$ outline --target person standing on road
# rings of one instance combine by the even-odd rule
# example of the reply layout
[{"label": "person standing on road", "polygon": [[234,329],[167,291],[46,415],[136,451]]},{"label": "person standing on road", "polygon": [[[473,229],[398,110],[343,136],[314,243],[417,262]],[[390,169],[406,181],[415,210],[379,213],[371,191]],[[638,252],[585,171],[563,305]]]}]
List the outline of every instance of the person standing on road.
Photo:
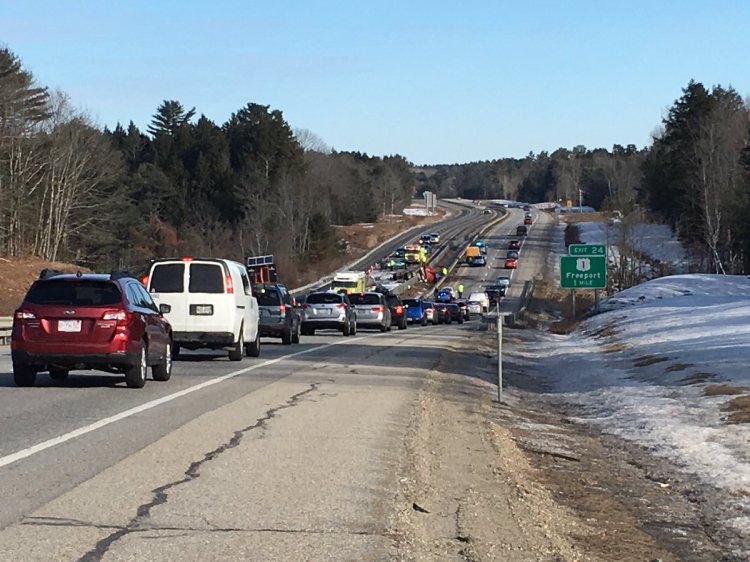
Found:
[{"label": "person standing on road", "polygon": [[457,290],[459,299],[463,297],[462,296],[464,291],[464,286],[463,284],[459,284],[457,287]]}]

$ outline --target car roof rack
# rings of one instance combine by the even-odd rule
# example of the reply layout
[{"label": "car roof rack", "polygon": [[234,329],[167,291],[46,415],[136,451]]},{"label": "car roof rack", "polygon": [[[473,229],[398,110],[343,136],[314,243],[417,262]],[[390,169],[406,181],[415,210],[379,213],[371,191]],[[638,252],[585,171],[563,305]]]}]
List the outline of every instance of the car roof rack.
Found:
[{"label": "car roof rack", "polygon": [[137,277],[132,273],[126,270],[113,270],[110,274],[110,279],[114,281],[114,280],[118,280],[124,278],[132,278],[137,279]]},{"label": "car roof rack", "polygon": [[61,271],[53,268],[43,268],[39,274],[38,279],[43,280],[49,279],[49,278],[65,274]]}]

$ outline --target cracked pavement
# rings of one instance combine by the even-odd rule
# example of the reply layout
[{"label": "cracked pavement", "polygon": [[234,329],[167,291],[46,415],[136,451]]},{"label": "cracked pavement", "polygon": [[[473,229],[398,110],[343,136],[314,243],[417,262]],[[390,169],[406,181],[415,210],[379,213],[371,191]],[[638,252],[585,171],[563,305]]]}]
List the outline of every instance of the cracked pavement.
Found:
[{"label": "cracked pavement", "polygon": [[[385,338],[366,338],[330,348],[323,366],[319,357],[289,359],[294,364],[290,374],[215,410],[207,412],[124,459],[0,531],[0,559],[97,561],[104,560],[311,559],[375,559],[385,556],[394,545],[388,523],[397,489],[396,474],[409,414],[424,375],[420,368],[433,366],[442,352],[441,330],[412,330]],[[406,369],[402,355],[410,352],[418,336],[420,348],[431,350]],[[393,348],[382,343],[403,344]]]}]

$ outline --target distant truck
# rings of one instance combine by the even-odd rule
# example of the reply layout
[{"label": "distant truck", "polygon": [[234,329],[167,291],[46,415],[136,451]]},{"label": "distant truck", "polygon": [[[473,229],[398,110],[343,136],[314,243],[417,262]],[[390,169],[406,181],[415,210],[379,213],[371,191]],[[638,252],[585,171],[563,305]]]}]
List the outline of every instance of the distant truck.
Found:
[{"label": "distant truck", "polygon": [[361,271],[343,271],[335,274],[334,279],[330,289],[337,292],[344,291],[348,294],[365,292],[366,288],[366,279],[365,272]]},{"label": "distant truck", "polygon": [[467,248],[465,252],[465,259],[466,263],[471,264],[474,258],[481,256],[482,254],[480,247],[472,245]]}]

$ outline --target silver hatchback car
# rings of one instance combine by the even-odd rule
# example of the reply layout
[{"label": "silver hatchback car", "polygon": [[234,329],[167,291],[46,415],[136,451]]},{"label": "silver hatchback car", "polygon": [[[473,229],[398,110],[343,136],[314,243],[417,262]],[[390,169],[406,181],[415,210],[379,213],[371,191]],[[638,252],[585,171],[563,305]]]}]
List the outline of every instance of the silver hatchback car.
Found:
[{"label": "silver hatchback car", "polygon": [[333,329],[340,330],[344,336],[356,335],[356,312],[346,294],[327,291],[314,293],[308,295],[305,302],[302,306],[303,314],[301,328],[301,333],[305,335],[314,335],[316,329]]},{"label": "silver hatchback car", "polygon": [[357,317],[356,323],[358,328],[376,328],[382,332],[391,331],[391,312],[385,297],[382,293],[374,292],[366,292],[364,293],[354,293],[349,295],[349,299],[355,308]]}]

